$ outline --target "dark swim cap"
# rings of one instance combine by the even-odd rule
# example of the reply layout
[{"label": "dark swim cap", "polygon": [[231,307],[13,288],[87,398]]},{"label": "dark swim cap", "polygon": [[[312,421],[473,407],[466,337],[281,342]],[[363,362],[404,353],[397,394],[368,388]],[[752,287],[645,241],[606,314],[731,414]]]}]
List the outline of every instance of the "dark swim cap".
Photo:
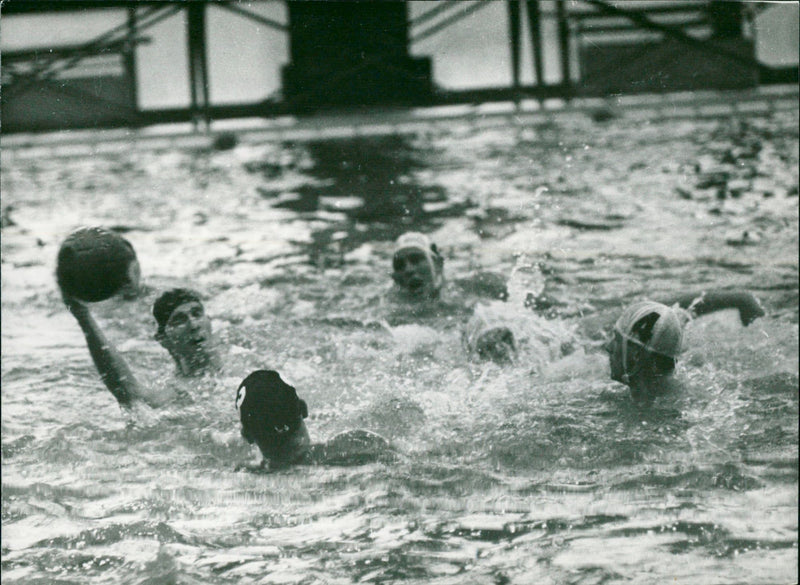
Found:
[{"label": "dark swim cap", "polygon": [[165,292],[156,300],[153,306],[153,314],[158,324],[158,333],[163,333],[164,328],[172,313],[177,307],[185,303],[194,302],[203,303],[197,293],[189,289],[181,288],[176,288]]},{"label": "dark swim cap", "polygon": [[236,405],[239,412],[242,426],[242,435],[250,442],[260,443],[262,439],[273,439],[277,436],[288,435],[299,427],[303,419],[308,416],[307,404],[297,396],[295,388],[284,382],[275,370],[258,370],[253,372],[244,379],[237,390]]}]

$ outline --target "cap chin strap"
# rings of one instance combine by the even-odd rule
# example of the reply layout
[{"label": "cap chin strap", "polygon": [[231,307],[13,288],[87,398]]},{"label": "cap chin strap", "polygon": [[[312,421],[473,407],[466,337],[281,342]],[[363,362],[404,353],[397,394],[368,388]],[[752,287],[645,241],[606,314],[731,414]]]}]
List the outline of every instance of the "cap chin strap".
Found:
[{"label": "cap chin strap", "polygon": [[623,373],[621,377],[624,384],[629,385],[630,383],[630,376],[638,373],[640,366],[630,373],[628,372],[627,353],[628,343],[631,342],[646,350],[647,346],[640,341],[624,333],[617,327],[615,327],[615,331],[622,337],[622,345],[621,349],[622,357],[622,363]]}]

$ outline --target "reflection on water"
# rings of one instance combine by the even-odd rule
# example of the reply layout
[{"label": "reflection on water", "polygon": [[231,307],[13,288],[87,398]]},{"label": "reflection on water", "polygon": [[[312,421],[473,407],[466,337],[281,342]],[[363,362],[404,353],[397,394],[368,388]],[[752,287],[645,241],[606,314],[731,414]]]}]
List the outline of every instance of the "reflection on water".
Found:
[{"label": "reflection on water", "polygon": [[343,254],[366,242],[395,239],[406,230],[429,231],[442,225],[444,218],[460,216],[475,204],[455,198],[448,200],[445,187],[423,173],[443,157],[442,150],[411,136],[392,135],[388,136],[344,138],[283,145],[284,151],[279,162],[248,165],[249,170],[270,182],[279,181],[289,173],[300,169],[305,179],[295,183],[290,191],[260,185],[259,192],[263,198],[274,201],[273,208],[291,210],[300,214],[324,211],[343,214],[344,221],[331,220],[330,225],[313,230],[310,261],[319,268],[340,266],[344,262]]},{"label": "reflection on water", "polygon": [[[765,118],[646,123],[623,118],[599,125],[579,117],[521,128],[491,127],[456,121],[414,135],[241,145],[227,151],[139,148],[90,157],[30,158],[20,149],[3,163],[2,564],[4,581],[23,583],[516,583],[789,582],[796,577],[798,425],[797,114]],[[99,302],[93,312],[143,381],[172,384],[170,357],[153,341],[152,303],[159,290],[179,284],[200,289],[226,354],[226,374],[191,381],[192,405],[126,417],[100,383],[77,328],[54,290],[53,269],[57,245],[78,224],[116,225],[136,247],[149,290],[140,300]],[[522,329],[550,332],[550,340],[578,337],[566,353],[531,334],[514,365],[469,362],[460,341],[468,311],[453,295],[442,305],[399,320],[385,304],[393,240],[410,228],[428,233],[442,249],[451,283],[483,269],[509,275],[522,253],[537,266],[554,309],[546,320],[509,301],[503,308]],[[753,290],[770,314],[744,329],[735,314],[721,313],[690,323],[679,373],[681,388],[645,408],[632,402],[626,390],[609,380],[605,356],[595,351],[609,317],[628,301],[712,286]],[[254,455],[238,434],[234,390],[245,373],[264,366],[279,369],[310,405],[309,429],[315,441],[358,426],[387,436],[403,454],[397,462],[352,467],[301,467],[263,476],[233,470]]]}]

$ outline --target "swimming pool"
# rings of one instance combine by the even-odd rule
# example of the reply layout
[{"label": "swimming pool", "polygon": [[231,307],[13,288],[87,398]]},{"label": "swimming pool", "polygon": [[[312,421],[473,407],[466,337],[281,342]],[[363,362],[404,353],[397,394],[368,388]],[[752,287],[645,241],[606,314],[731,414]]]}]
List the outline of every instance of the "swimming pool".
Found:
[{"label": "swimming pool", "polygon": [[[121,151],[79,156],[27,157],[24,147],[3,155],[2,310],[2,570],[6,583],[652,583],[793,583],[797,573],[798,405],[798,115],[789,111],[766,116],[671,120],[628,115],[598,124],[581,114],[521,125],[451,120],[409,134],[284,142],[242,142],[230,151],[137,144]],[[200,290],[226,352],[225,374],[193,380],[194,405],[128,417],[100,383],[75,322],[60,302],[53,276],[57,247],[72,228],[91,223],[117,228],[135,245],[149,291],[134,302],[115,299],[94,305],[95,316],[144,382],[170,383],[173,365],[155,341],[150,307],[158,291],[181,284]],[[408,229],[424,231],[441,247],[451,280],[485,268],[509,275],[520,255],[540,265],[549,292],[564,305],[546,326],[584,341],[563,360],[542,360],[539,346],[531,346],[513,367],[467,361],[459,336],[468,311],[447,311],[414,319],[387,311],[381,299],[388,284],[393,240]],[[599,332],[576,330],[577,318],[612,312],[631,300],[705,287],[746,288],[761,297],[769,314],[743,329],[734,313],[719,313],[688,324],[688,350],[678,367],[683,389],[643,409],[632,403],[625,388],[609,380],[606,357],[595,349]],[[259,367],[275,367],[292,382],[310,407],[309,430],[316,441],[356,426],[382,433],[403,453],[397,462],[356,467],[300,467],[263,476],[234,469],[254,455],[239,435],[234,401],[237,382]]]}]

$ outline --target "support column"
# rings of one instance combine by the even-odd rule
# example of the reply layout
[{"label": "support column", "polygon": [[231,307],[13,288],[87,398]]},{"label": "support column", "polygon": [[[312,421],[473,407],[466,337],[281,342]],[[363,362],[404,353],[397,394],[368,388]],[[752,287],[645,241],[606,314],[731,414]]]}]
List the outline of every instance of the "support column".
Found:
[{"label": "support column", "polygon": [[127,37],[124,49],[124,64],[130,85],[129,98],[130,105],[132,112],[132,124],[138,126],[139,122],[138,93],[138,86],[135,53],[136,55],[137,18],[135,6],[130,6],[127,11]]},{"label": "support column", "polygon": [[571,52],[569,33],[569,27],[566,8],[564,0],[556,0],[559,45],[561,57],[562,83],[565,90],[565,95],[567,100],[571,99],[572,89]]},{"label": "support column", "polygon": [[528,20],[530,32],[534,70],[536,81],[536,86],[544,86],[543,60],[542,47],[541,22],[540,6],[538,0],[527,0],[526,3]]},{"label": "support column", "polygon": [[204,121],[207,129],[210,122],[209,97],[209,90],[206,51],[205,40],[206,36],[205,15],[205,2],[190,2],[187,7],[187,13],[189,64],[192,115],[195,125],[200,120]]},{"label": "support column", "polygon": [[521,25],[520,12],[520,0],[507,0],[509,19],[509,27],[511,46],[512,79],[515,97],[514,99],[515,103],[519,101],[520,75],[520,58],[521,54],[520,37],[520,29]]}]

